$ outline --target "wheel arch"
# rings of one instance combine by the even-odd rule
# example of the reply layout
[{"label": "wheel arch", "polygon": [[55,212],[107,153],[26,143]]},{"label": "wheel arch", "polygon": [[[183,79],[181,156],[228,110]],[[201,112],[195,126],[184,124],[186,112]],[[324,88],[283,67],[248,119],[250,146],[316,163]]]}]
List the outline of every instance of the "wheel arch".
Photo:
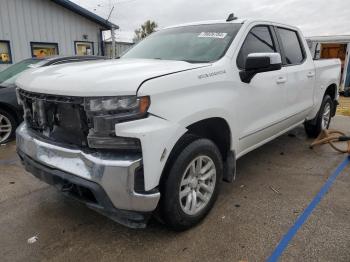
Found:
[{"label": "wheel arch", "polygon": [[323,96],[324,99],[325,95],[329,95],[331,98],[333,102],[332,115],[333,116],[335,115],[336,111],[337,104],[336,103],[338,89],[337,84],[333,83],[327,87]]},{"label": "wheel arch", "polygon": [[334,83],[333,83],[329,85],[328,86],[325,91],[324,95],[328,94],[333,99],[331,100],[335,100],[337,96],[337,85]]},{"label": "wheel arch", "polygon": [[214,143],[218,148],[222,156],[224,163],[230,154],[231,147],[232,141],[231,130],[228,122],[224,118],[218,117],[209,117],[190,124],[186,128],[187,132],[180,137],[173,147],[167,159],[160,178],[160,187],[165,182],[166,174],[170,169],[175,158],[181,151],[185,147],[196,139],[201,138],[206,138],[214,142]]},{"label": "wheel arch", "polygon": [[187,129],[188,130],[186,134],[192,134],[196,136],[206,138],[212,140],[216,145],[219,149],[222,156],[223,160],[226,160],[227,154],[231,147],[231,131],[229,125],[225,119],[218,117],[212,117],[210,118],[204,119],[194,123],[188,126]]}]

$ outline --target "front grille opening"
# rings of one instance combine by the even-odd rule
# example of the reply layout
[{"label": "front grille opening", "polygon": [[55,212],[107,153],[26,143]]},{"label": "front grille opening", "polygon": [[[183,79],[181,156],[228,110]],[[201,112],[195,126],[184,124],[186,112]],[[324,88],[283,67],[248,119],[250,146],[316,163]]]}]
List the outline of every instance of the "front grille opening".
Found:
[{"label": "front grille opening", "polygon": [[19,94],[24,112],[24,119],[30,129],[38,136],[51,141],[81,148],[87,147],[87,137],[89,130],[87,117],[83,105],[83,98],[77,97],[69,97],[31,93],[20,89]]},{"label": "front grille opening", "polygon": [[98,202],[95,196],[91,190],[90,189],[83,186],[77,185],[67,181],[64,181],[64,182],[62,186],[61,191],[67,193],[71,196],[75,198],[84,202],[87,202],[91,203],[98,204]]}]

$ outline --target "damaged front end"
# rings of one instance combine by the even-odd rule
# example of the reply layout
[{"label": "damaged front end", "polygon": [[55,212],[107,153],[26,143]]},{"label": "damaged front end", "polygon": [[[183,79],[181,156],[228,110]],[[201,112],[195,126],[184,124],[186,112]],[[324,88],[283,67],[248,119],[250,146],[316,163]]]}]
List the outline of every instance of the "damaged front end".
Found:
[{"label": "damaged front end", "polygon": [[27,170],[40,179],[59,188],[65,194],[78,199],[88,206],[120,223],[130,227],[144,227],[150,214],[157,206],[160,195],[157,189],[149,191],[144,191],[144,181],[141,143],[137,138],[131,138],[117,137],[114,129],[115,124],[146,116],[149,103],[142,98],[122,99],[95,98],[73,97],[68,97],[33,93],[18,89],[18,98],[23,107],[25,122],[17,129],[17,141],[18,153]]},{"label": "damaged front end", "polygon": [[19,102],[23,105],[25,121],[31,129],[44,138],[56,143],[60,143],[81,148],[92,149],[128,150],[141,152],[141,145],[139,140],[133,138],[117,137],[115,133],[115,125],[118,123],[142,118],[147,116],[147,112],[150,102],[149,97],[143,97],[139,98],[134,96],[90,98],[78,97],[69,97],[39,94],[29,92],[22,90],[17,91]]}]

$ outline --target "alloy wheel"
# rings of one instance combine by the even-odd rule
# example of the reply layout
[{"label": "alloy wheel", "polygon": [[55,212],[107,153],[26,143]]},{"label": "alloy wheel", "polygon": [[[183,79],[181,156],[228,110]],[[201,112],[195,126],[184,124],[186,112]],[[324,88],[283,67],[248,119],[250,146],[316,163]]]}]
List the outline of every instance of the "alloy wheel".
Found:
[{"label": "alloy wheel", "polygon": [[180,186],[179,197],[180,204],[183,211],[184,212],[189,215],[195,215],[199,213],[209,202],[214,192],[216,181],[216,168],[214,162],[211,158],[207,156],[201,155],[192,160],[188,166],[183,174]]},{"label": "alloy wheel", "polygon": [[331,107],[330,103],[326,103],[324,107],[323,113],[322,116],[322,124],[321,122],[322,129],[326,129],[328,128],[331,117]]},{"label": "alloy wheel", "polygon": [[0,114],[0,143],[1,143],[7,140],[10,136],[12,132],[12,125],[9,119],[9,118],[4,115]]}]

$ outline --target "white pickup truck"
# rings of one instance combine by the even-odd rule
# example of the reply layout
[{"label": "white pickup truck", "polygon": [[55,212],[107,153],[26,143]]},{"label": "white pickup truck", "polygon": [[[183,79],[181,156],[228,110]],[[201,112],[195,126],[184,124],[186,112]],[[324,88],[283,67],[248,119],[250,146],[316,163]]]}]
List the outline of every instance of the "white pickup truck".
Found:
[{"label": "white pickup truck", "polygon": [[340,60],[313,61],[304,38],[298,28],[268,21],[235,19],[231,15],[228,20],[201,22],[175,26],[158,31],[139,43],[119,59],[110,61],[97,61],[37,68],[24,73],[16,82],[19,103],[23,105],[25,122],[17,129],[17,139],[18,153],[26,169],[38,178],[58,187],[63,193],[81,200],[91,208],[129,227],[143,227],[152,213],[174,230],[184,230],[197,224],[211,209],[218,195],[221,181],[232,181],[235,173],[236,160],[245,154],[301,124],[305,125],[306,134],[313,137],[317,136],[322,128],[328,128],[337,106],[340,71]]}]

